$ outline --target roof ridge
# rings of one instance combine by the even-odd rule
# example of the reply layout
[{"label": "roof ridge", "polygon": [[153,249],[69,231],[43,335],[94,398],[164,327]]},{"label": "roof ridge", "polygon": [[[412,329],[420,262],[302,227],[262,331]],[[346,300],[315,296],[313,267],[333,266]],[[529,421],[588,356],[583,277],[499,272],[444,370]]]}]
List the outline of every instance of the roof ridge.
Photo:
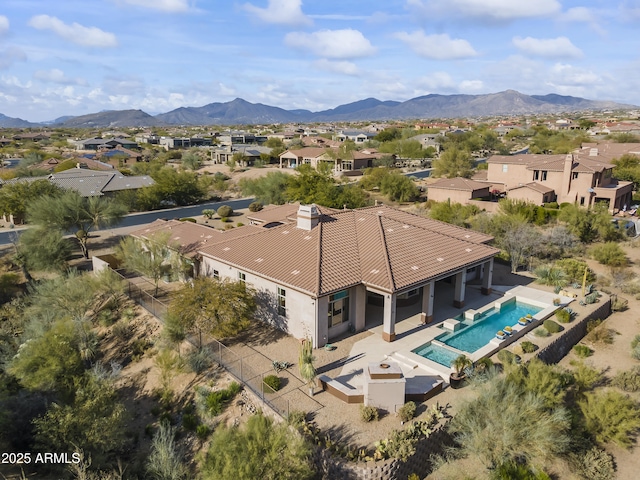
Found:
[{"label": "roof ridge", "polygon": [[391,290],[394,291],[396,290],[396,285],[394,277],[391,269],[389,253],[386,240],[386,236],[384,232],[384,228],[382,224],[382,215],[377,215],[378,219],[378,223],[380,230],[382,242],[383,247],[385,256],[385,264],[387,271],[388,276],[390,280],[391,286]]},{"label": "roof ridge", "polygon": [[316,295],[320,295],[321,290],[322,286],[322,232],[323,234],[322,222],[318,222],[315,228],[318,228],[318,240],[317,267],[318,265],[317,271],[316,292],[315,290]]}]

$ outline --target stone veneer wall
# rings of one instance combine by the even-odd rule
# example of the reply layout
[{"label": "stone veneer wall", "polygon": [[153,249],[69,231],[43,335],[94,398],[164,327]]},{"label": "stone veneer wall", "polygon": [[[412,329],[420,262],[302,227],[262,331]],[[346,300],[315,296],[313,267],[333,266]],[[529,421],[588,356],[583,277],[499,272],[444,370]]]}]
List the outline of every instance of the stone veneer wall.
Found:
[{"label": "stone veneer wall", "polygon": [[539,359],[548,364],[557,363],[569,353],[573,346],[577,344],[587,333],[587,325],[590,320],[597,319],[606,319],[611,313],[611,301],[610,297],[604,295],[601,299],[602,304],[597,309],[586,316],[574,322],[571,327],[560,333],[556,339],[546,346],[538,351],[536,355]]},{"label": "stone veneer wall", "polygon": [[448,423],[440,426],[427,438],[420,440],[416,446],[416,453],[405,461],[393,458],[382,461],[358,462],[351,462],[331,455],[328,451],[317,448],[313,457],[317,471],[322,473],[322,478],[329,478],[333,480],[403,480],[413,473],[417,474],[420,478],[426,477],[431,471],[430,455],[443,453],[445,446],[452,445],[453,441],[447,430]]}]

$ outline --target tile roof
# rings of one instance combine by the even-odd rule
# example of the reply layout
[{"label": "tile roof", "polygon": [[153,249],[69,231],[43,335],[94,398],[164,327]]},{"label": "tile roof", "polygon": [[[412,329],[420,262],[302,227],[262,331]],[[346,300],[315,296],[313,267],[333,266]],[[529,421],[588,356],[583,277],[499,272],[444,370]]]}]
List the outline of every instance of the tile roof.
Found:
[{"label": "tile roof", "polygon": [[[251,213],[246,217],[250,220],[256,221],[264,225],[272,222],[289,223],[296,222],[297,211],[300,205],[299,203],[287,203],[289,204],[277,205],[268,205],[258,212]],[[341,211],[328,207],[318,206],[318,211],[322,214],[329,214]]]},{"label": "tile roof", "polygon": [[428,185],[427,188],[437,188],[454,190],[471,191],[479,190],[489,188],[490,186],[489,184],[476,181],[465,178],[459,177],[449,179],[443,178],[433,183]]},{"label": "tile roof", "polygon": [[522,188],[527,188],[543,194],[548,193],[554,192],[554,189],[548,187],[535,182],[531,182],[531,183],[520,185],[509,189],[510,191]]},{"label": "tile roof", "polygon": [[63,188],[76,190],[83,196],[98,196],[108,192],[131,189],[136,189],[152,185],[155,183],[150,176],[126,176],[117,171],[99,171],[75,168],[49,175],[48,179],[53,183],[58,185]]},{"label": "tile roof", "polygon": [[[384,206],[352,210],[343,210],[322,214],[318,225],[310,231],[298,228],[295,224],[285,224],[273,228],[243,227],[224,232],[198,251],[203,255],[315,296],[322,296],[361,283],[387,291],[393,292],[435,279],[470,265],[492,258],[499,250],[485,244],[491,237]],[[225,236],[232,232],[236,233],[231,237]]]}]

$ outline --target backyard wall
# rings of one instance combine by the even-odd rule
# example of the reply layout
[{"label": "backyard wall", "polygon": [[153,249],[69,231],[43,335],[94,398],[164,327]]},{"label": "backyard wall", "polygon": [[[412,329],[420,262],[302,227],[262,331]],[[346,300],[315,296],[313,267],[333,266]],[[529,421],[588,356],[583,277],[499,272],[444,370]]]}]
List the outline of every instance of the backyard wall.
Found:
[{"label": "backyard wall", "polygon": [[600,298],[601,304],[597,309],[586,316],[575,321],[571,326],[571,327],[560,333],[558,337],[545,347],[540,349],[535,355],[546,364],[557,363],[569,353],[574,345],[576,345],[587,333],[587,325],[590,320],[597,319],[606,319],[611,313],[611,301],[610,296],[604,295]]}]

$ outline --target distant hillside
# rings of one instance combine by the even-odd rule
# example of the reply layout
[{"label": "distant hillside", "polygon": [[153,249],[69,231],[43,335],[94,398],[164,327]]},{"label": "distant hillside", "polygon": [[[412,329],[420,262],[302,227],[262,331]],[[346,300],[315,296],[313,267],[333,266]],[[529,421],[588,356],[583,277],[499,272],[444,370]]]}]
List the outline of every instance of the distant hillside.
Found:
[{"label": "distant hillside", "polygon": [[[289,110],[257,103],[251,103],[239,98],[229,102],[218,102],[199,107],[181,107],[172,111],[152,116],[140,110],[109,111],[74,117],[60,117],[55,125],[84,128],[103,128],[169,125],[223,125],[355,121],[377,121],[415,119],[480,117],[506,115],[557,114],[574,111],[630,109],[639,107],[607,101],[594,101],[582,98],[555,94],[539,95],[526,95],[513,90],[498,93],[477,95],[446,95],[432,94],[415,98],[403,102],[386,101],[370,98],[339,106],[332,109],[316,112],[301,109]],[[41,125],[7,117],[0,114],[0,127],[33,127]]]},{"label": "distant hillside", "polygon": [[26,121],[19,118],[14,118],[6,116],[0,113],[0,127],[5,128],[25,128],[36,127],[40,126],[39,124]]},{"label": "distant hillside", "polygon": [[56,125],[67,127],[82,128],[126,127],[143,126],[155,126],[161,124],[156,118],[140,110],[124,110],[122,111],[107,111],[68,118],[61,123]]}]

